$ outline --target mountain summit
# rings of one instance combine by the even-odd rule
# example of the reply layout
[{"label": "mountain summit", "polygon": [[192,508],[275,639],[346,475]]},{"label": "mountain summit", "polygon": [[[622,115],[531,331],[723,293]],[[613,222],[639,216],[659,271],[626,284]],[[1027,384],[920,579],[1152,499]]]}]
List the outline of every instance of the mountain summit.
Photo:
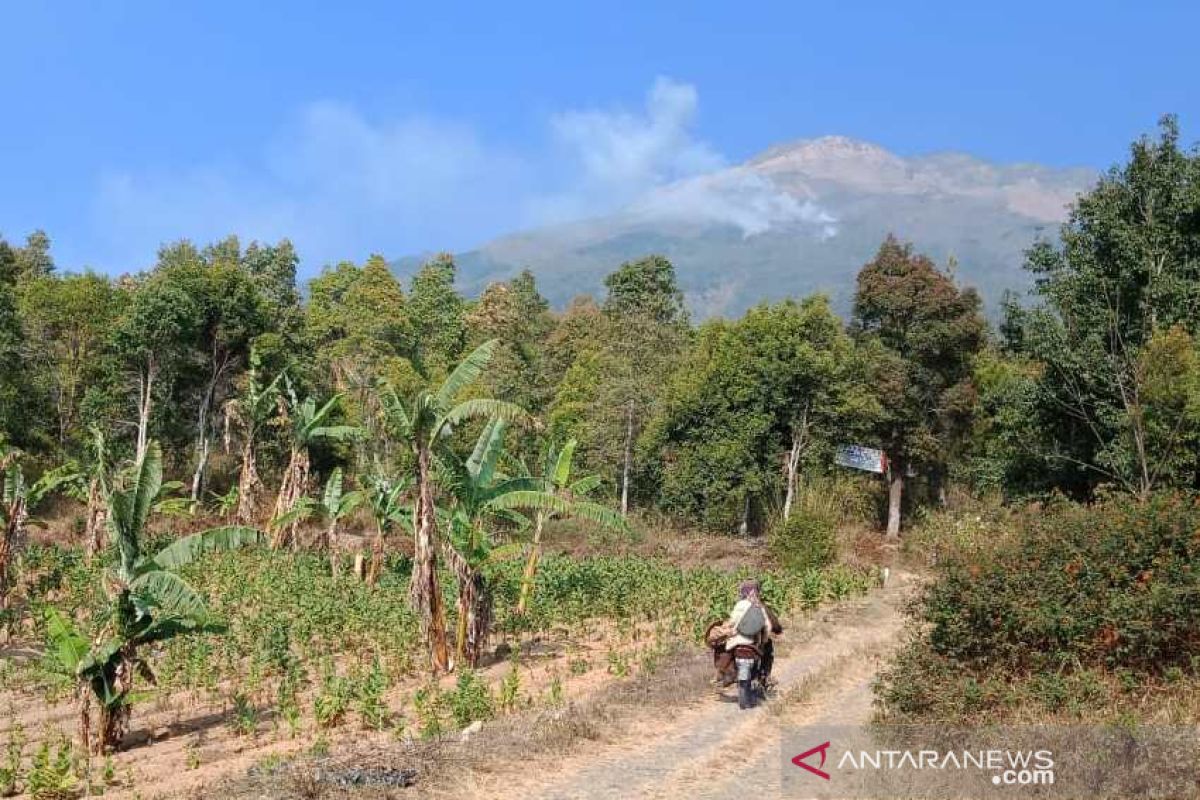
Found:
[{"label": "mountain summit", "polygon": [[[961,153],[939,153],[905,159],[874,144],[835,135],[777,145],[742,164],[661,186],[617,213],[505,236],[458,256],[464,290],[477,291],[490,281],[504,279],[527,267],[535,273],[546,297],[559,306],[580,292],[602,292],[602,278],[622,262],[656,252],[672,259],[693,312],[699,317],[737,314],[757,302],[823,291],[831,295],[837,308],[848,310],[856,273],[890,231],[945,265],[953,257],[960,281],[977,287],[992,306],[1006,288],[1026,288],[1029,279],[1021,268],[1024,250],[1039,236],[1054,236],[1072,200],[1096,179],[1094,170],[1058,169],[1032,164],[996,164]],[[410,272],[419,259],[403,259],[397,267]]]}]

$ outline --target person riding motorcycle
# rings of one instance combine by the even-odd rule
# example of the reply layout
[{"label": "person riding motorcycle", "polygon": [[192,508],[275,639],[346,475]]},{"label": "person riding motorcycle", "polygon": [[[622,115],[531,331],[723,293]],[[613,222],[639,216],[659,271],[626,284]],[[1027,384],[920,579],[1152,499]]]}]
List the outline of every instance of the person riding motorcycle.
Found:
[{"label": "person riding motorcycle", "polygon": [[780,635],[784,631],[776,614],[761,600],[761,584],[755,580],[748,580],[739,585],[739,599],[734,606],[727,622],[723,625],[710,627],[710,644],[714,645],[714,665],[717,671],[717,683],[726,687],[737,681],[738,672],[735,662],[735,651],[738,647],[752,646],[758,653],[757,675],[764,686],[768,683],[774,657],[772,635]]},{"label": "person riding motorcycle", "polygon": [[[772,636],[781,634],[783,629],[776,614],[761,600],[761,583],[756,580],[743,581],[739,588],[739,598],[731,611],[729,622],[735,633],[725,642],[725,649],[731,652],[740,644],[748,644],[757,647],[762,655],[760,661],[760,673],[765,681],[769,677],[773,661],[773,647]],[[742,631],[748,627],[741,624],[747,613],[756,606],[761,612],[762,625],[756,633],[745,635]]]}]

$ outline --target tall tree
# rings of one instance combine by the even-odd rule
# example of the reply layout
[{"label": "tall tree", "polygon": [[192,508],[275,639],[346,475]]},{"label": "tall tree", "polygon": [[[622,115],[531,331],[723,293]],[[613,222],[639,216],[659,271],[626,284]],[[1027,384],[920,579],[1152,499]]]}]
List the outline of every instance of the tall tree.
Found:
[{"label": "tall tree", "polygon": [[[588,342],[577,345],[575,358],[559,385],[550,413],[552,427],[556,436],[577,438],[582,462],[589,468],[604,471],[618,489],[622,514],[629,512],[635,471],[635,445],[690,337],[689,319],[671,263],[658,255],[624,264],[604,280],[609,292]],[[577,310],[586,314],[586,305]]]},{"label": "tall tree", "polygon": [[181,369],[192,351],[201,317],[199,305],[185,289],[159,274],[150,275],[137,283],[130,301],[117,321],[112,336],[111,346],[133,391],[135,399],[136,458],[141,458],[150,439],[155,397],[170,397]]},{"label": "tall tree", "polygon": [[819,450],[827,454],[835,438],[850,437],[869,415],[870,397],[863,385],[853,344],[823,295],[757,307],[736,322],[713,322],[702,327],[693,348],[682,358],[640,445],[655,475],[663,507],[702,520],[704,526],[719,530],[750,530],[752,512],[782,489],[784,517],[789,514],[803,465]]},{"label": "tall tree", "polygon": [[376,457],[387,458],[385,432],[382,428],[375,389],[381,378],[402,384],[413,371],[409,360],[414,350],[412,328],[407,315],[405,293],[382,257],[374,254],[360,269],[347,261],[325,272],[309,283],[309,300],[305,309],[306,335],[312,347],[315,377],[329,389],[344,394],[344,410],[349,421],[364,428],[366,446],[359,450],[359,469],[366,471]]},{"label": "tall tree", "polygon": [[454,286],[457,275],[457,268],[451,255],[443,252],[424,265],[413,277],[408,307],[416,346],[415,356],[419,364],[427,370],[447,369],[462,356],[466,343],[465,302]]},{"label": "tall tree", "polygon": [[55,438],[60,447],[65,447],[71,438],[82,438],[81,405],[87,386],[99,378],[97,368],[114,321],[120,313],[121,296],[107,279],[93,273],[61,276],[45,275],[28,279],[19,290],[19,305],[26,350],[31,367],[37,376],[35,383],[44,385],[54,411],[56,422]]},{"label": "tall tree", "polygon": [[971,376],[972,359],[985,343],[986,325],[980,313],[980,301],[974,289],[961,289],[927,257],[914,252],[912,248],[889,235],[874,258],[859,271],[854,303],[853,325],[858,337],[876,350],[874,381],[881,410],[877,435],[887,454],[889,465],[889,507],[887,536],[899,536],[902,495],[907,471],[923,467],[941,481],[945,474],[945,455],[954,440],[965,435],[976,393]]},{"label": "tall tree", "polygon": [[216,413],[231,396],[235,375],[246,366],[254,339],[267,330],[268,321],[264,309],[264,299],[252,276],[242,265],[237,240],[232,237],[207,248],[198,257],[189,246],[181,246],[179,255],[165,258],[158,278],[177,286],[193,300],[198,309],[188,373],[187,397],[176,402],[195,407],[194,468],[191,483],[191,498],[193,502],[201,497],[216,424]]},{"label": "tall tree", "polygon": [[24,445],[28,440],[28,426],[24,424],[25,363],[21,347],[22,336],[17,304],[17,287],[20,276],[20,264],[15,251],[4,239],[0,237],[0,433],[6,434],[10,441]]},{"label": "tall tree", "polygon": [[24,281],[48,276],[54,271],[55,267],[54,261],[50,253],[51,242],[47,234],[41,230],[36,230],[27,236],[25,246],[16,249],[15,253],[19,280]]},{"label": "tall tree", "polygon": [[264,310],[269,321],[267,328],[280,338],[282,347],[293,350],[300,335],[302,320],[300,297],[296,281],[299,259],[291,242],[283,238],[277,245],[269,245],[252,242],[242,255],[241,262],[252,277],[264,299]]},{"label": "tall tree", "polygon": [[1059,465],[1057,483],[1066,488],[1086,491],[1100,481],[1113,483],[1145,496],[1162,483],[1193,484],[1199,475],[1177,458],[1187,446],[1190,424],[1182,406],[1156,407],[1154,390],[1149,383],[1157,372],[1146,363],[1165,352],[1161,347],[1174,329],[1193,338],[1200,334],[1200,156],[1180,149],[1177,121],[1166,116],[1157,139],[1143,138],[1134,143],[1127,163],[1109,170],[1090,193],[1080,197],[1060,232],[1061,245],[1039,242],[1028,254],[1027,267],[1036,276],[1037,307],[1010,315],[1010,327],[1019,328],[1020,351],[1045,367],[1040,384],[1046,457]]},{"label": "tall tree", "polygon": [[510,281],[489,284],[471,308],[466,318],[470,343],[474,344],[491,339],[499,339],[501,343],[485,376],[486,384],[480,388],[490,395],[517,403],[532,413],[538,413],[548,405],[553,394],[555,375],[548,368],[546,353],[546,340],[555,325],[547,300],[538,292],[533,275],[527,269]]}]

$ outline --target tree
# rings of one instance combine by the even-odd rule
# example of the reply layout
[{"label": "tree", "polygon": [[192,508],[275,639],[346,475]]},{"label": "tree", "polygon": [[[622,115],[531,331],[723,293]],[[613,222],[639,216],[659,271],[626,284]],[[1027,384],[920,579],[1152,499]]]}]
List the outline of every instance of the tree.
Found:
[{"label": "tree", "polygon": [[48,276],[54,271],[55,265],[50,252],[51,243],[47,234],[41,230],[37,230],[27,235],[25,246],[16,249],[15,253],[18,272],[17,279],[22,282]]},{"label": "tree", "polygon": [[461,357],[466,343],[465,303],[454,287],[457,271],[452,255],[443,252],[424,265],[413,277],[408,308],[416,348],[414,356],[419,368],[426,372],[430,367],[446,369]]},{"label": "tree", "polygon": [[826,464],[833,446],[860,432],[872,409],[852,342],[823,296],[813,296],[798,303],[791,301],[755,307],[737,322],[716,321],[701,327],[693,347],[682,357],[640,444],[662,507],[685,514],[716,530],[750,530],[769,499],[783,493],[783,517],[789,516],[803,467],[821,453]]},{"label": "tree", "polygon": [[[157,443],[150,442],[121,486],[109,492],[108,526],[117,551],[116,561],[105,571],[106,607],[94,610],[92,620],[101,632],[91,644],[65,615],[52,610],[46,623],[52,652],[63,669],[78,681],[80,702],[80,738],[85,748],[100,754],[118,748],[128,730],[136,675],[154,683],[153,672],[141,653],[143,647],[187,634],[216,629],[201,597],[176,571],[206,553],[225,551],[261,542],[260,532],[242,527],[218,528],[180,538],[151,557],[142,551],[142,536],[154,502],[162,486],[162,457]],[[93,698],[99,706],[99,725],[93,739],[90,710]]]},{"label": "tree", "polygon": [[281,481],[272,518],[278,521],[272,540],[272,548],[297,545],[296,535],[300,520],[294,516],[289,516],[301,498],[307,495],[310,483],[311,461],[310,448],[319,441],[345,442],[359,435],[359,429],[353,426],[329,424],[340,400],[340,395],[336,395],[318,408],[315,398],[308,396],[300,400],[291,381],[284,375],[285,395],[279,405],[282,423],[287,427],[289,456]]},{"label": "tree", "polygon": [[286,351],[294,350],[302,328],[302,313],[296,283],[296,277],[299,260],[294,248],[289,240],[283,238],[277,245],[268,245],[252,242],[245,250],[241,258],[242,265],[251,276],[263,301],[263,311],[267,320],[266,329],[279,336]]},{"label": "tree", "polygon": [[965,436],[976,397],[970,370],[973,357],[985,343],[986,325],[980,314],[980,301],[974,290],[958,288],[951,277],[939,271],[930,259],[913,252],[912,247],[889,235],[874,258],[859,271],[854,303],[853,328],[873,356],[873,380],[881,411],[876,432],[889,462],[889,507],[887,536],[899,536],[901,503],[906,472],[919,466],[930,469],[938,482],[944,481],[946,454],[953,444]]},{"label": "tree", "polygon": [[1160,484],[1194,485],[1197,471],[1177,457],[1191,435],[1183,404],[1155,408],[1155,391],[1146,383],[1157,372],[1146,367],[1167,337],[1200,336],[1200,198],[1200,155],[1181,151],[1177,121],[1169,116],[1161,121],[1158,140],[1143,138],[1133,144],[1128,163],[1108,170],[1090,193],[1080,197],[1060,231],[1061,246],[1041,241],[1028,252],[1026,267],[1035,275],[1037,306],[1010,314],[1010,327],[1018,329],[1020,352],[1044,366],[1039,385],[1043,435],[1029,446],[1044,442],[1045,457],[1059,466],[1055,484],[1085,494],[1100,481],[1110,482],[1146,497]]},{"label": "tree", "polygon": [[162,254],[157,278],[180,288],[196,305],[196,316],[190,353],[184,372],[188,397],[175,399],[178,405],[195,403],[194,455],[195,465],[191,481],[190,496],[193,503],[201,497],[215,426],[215,411],[225,403],[231,390],[234,376],[247,362],[254,340],[266,330],[267,321],[264,311],[264,300],[252,276],[241,264],[238,241],[232,237],[207,248],[200,254],[184,242]]},{"label": "tree", "polygon": [[499,339],[501,343],[483,379],[487,382],[480,388],[489,395],[516,403],[532,413],[537,413],[548,405],[553,396],[554,382],[558,375],[547,368],[546,341],[555,324],[548,303],[537,290],[533,275],[526,270],[508,282],[492,283],[487,286],[466,316],[469,340],[473,344],[492,339]]},{"label": "tree", "polygon": [[347,418],[365,429],[367,446],[359,450],[360,469],[366,471],[375,457],[389,455],[375,446],[387,440],[380,425],[375,388],[381,379],[403,382],[402,374],[413,372],[409,360],[414,351],[412,328],[406,312],[406,297],[383,257],[373,254],[361,269],[346,261],[314,278],[309,285],[309,300],[305,309],[306,334],[313,349],[316,376],[323,376],[329,388],[345,395],[344,409]]},{"label": "tree", "polygon": [[664,326],[687,326],[689,317],[682,293],[678,286],[674,268],[670,261],[660,255],[652,255],[639,260],[625,263],[603,280],[608,293],[603,306],[604,312],[613,318],[624,319],[642,317]]},{"label": "tree", "polygon": [[602,471],[619,490],[622,514],[628,514],[635,471],[635,445],[690,337],[688,317],[671,263],[662,257],[654,256],[622,265],[604,281],[609,291],[598,318],[584,305],[577,306],[576,314],[599,321],[583,342],[563,341],[575,350],[575,357],[563,377],[550,410],[551,426],[556,437],[578,439],[581,461],[590,469]]},{"label": "tree", "polygon": [[504,420],[492,419],[485,425],[469,458],[463,461],[447,448],[442,448],[438,463],[441,484],[449,493],[454,505],[447,515],[448,534],[444,549],[446,559],[458,583],[456,649],[456,661],[476,666],[485,645],[491,622],[492,596],[482,569],[496,552],[487,525],[497,520],[523,525],[529,521],[500,504],[501,500],[517,491],[536,490],[537,482],[526,479],[509,480],[496,469],[503,451],[506,426]]},{"label": "tree", "polygon": [[381,391],[381,400],[392,434],[411,449],[416,495],[413,516],[414,550],[410,596],[420,622],[422,634],[429,648],[432,669],[435,674],[449,668],[449,652],[446,639],[445,613],[437,577],[437,524],[434,494],[434,454],[443,438],[458,424],[472,418],[493,418],[511,420],[522,418],[526,412],[513,404],[489,398],[475,398],[456,403],[459,394],[483,374],[498,344],[494,339],[482,344],[460,362],[437,390],[420,389],[404,402],[394,387],[385,386]]},{"label": "tree", "polygon": [[[144,453],[150,436],[155,395],[171,397],[175,381],[191,350],[200,321],[200,310],[196,302],[185,289],[157,274],[144,279],[137,285],[130,302],[116,323],[112,341],[112,348],[133,385],[136,403],[136,456],[139,460]],[[159,256],[165,259],[171,258],[172,254],[165,250]]]},{"label": "tree", "polygon": [[28,426],[23,424],[24,394],[27,385],[25,363],[22,352],[22,333],[16,300],[20,266],[16,251],[0,237],[0,432],[8,433],[10,440],[24,445],[28,438],[27,432]]},{"label": "tree", "polygon": [[65,447],[71,437],[80,432],[80,408],[87,385],[99,379],[97,368],[110,332],[120,312],[120,295],[105,277],[91,273],[63,276],[45,275],[29,278],[19,290],[19,308],[28,359],[36,375],[36,383],[44,385],[56,417],[55,437],[59,447]]}]

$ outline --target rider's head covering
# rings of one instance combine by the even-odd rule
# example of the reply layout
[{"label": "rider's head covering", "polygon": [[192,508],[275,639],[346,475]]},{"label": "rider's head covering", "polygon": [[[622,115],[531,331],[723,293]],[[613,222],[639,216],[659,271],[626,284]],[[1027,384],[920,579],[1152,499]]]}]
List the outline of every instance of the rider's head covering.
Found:
[{"label": "rider's head covering", "polygon": [[745,599],[757,604],[761,603],[761,586],[758,580],[746,580],[741,583],[739,587],[739,595],[740,599]]}]

